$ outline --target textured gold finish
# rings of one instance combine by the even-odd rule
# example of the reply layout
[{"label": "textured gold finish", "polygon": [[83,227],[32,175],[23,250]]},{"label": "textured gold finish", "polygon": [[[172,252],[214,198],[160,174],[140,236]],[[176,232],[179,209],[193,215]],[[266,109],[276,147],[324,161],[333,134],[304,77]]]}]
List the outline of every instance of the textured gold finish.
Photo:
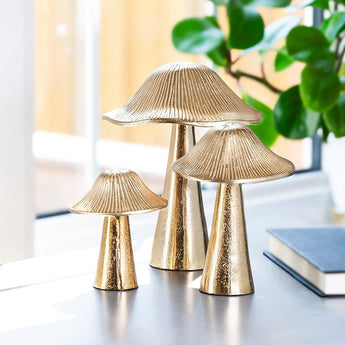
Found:
[{"label": "textured gold finish", "polygon": [[185,63],[171,63],[162,66],[149,75],[142,85],[129,101],[121,107],[104,115],[103,119],[119,125],[130,126],[158,123],[170,123],[174,124],[170,147],[169,160],[165,181],[163,196],[169,199],[168,208],[160,213],[157,225],[152,254],[151,265],[157,268],[173,270],[194,270],[203,269],[207,244],[207,231],[203,212],[200,185],[192,181],[188,181],[172,172],[170,165],[177,159],[185,155],[195,142],[191,128],[186,125],[207,126],[227,122],[246,124],[257,123],[261,120],[262,114],[242,101],[211,68],[199,64],[187,62]]},{"label": "textured gold finish", "polygon": [[243,211],[243,207],[241,185],[237,184],[219,184],[215,205],[214,215],[208,251],[200,289],[202,292],[219,295],[240,295],[249,294],[254,292],[254,288],[248,252],[245,222]]},{"label": "textured gold finish", "polygon": [[130,232],[129,221],[128,216],[120,216],[116,217],[112,216],[107,216],[104,220],[102,238],[94,287],[105,290],[125,290],[134,289],[138,287],[137,283]]},{"label": "textured gold finish", "polygon": [[262,182],[277,179],[288,176],[294,173],[294,165],[289,161],[277,155],[264,145],[259,139],[248,127],[237,125],[230,125],[212,129],[205,134],[199,141],[196,146],[181,159],[173,164],[173,170],[184,176],[190,178],[212,182],[227,183],[251,183]]},{"label": "textured gold finish", "polygon": [[133,126],[142,124],[159,123],[168,123],[186,124],[200,126],[210,126],[218,122],[227,122],[249,124],[261,122],[262,114],[242,101],[227,85],[215,71],[203,65],[189,62],[177,62],[164,65],[154,71],[144,82],[138,90],[126,104],[104,115],[104,119],[119,125]]},{"label": "textured gold finish", "polygon": [[336,209],[331,209],[331,218],[333,223],[337,225],[345,225],[345,215],[344,213],[340,213],[336,211],[334,210]]},{"label": "textured gold finish", "polygon": [[150,212],[163,208],[167,205],[167,201],[151,191],[143,182],[135,172],[124,169],[119,169],[115,171],[109,171],[102,172],[96,180],[90,191],[77,203],[70,207],[69,211],[76,213],[89,214],[89,213],[101,215],[127,215]]},{"label": "textured gold finish", "polygon": [[152,249],[151,266],[157,268],[171,270],[198,270],[203,269],[204,265],[208,241],[207,228],[204,214],[201,191],[199,182],[188,180],[173,172],[170,167],[172,162],[181,157],[193,147],[195,143],[194,129],[192,126],[174,125],[172,130],[171,143],[163,195],[169,201],[168,208],[160,210]]},{"label": "textured gold finish", "polygon": [[172,165],[172,169],[183,176],[192,179],[210,181],[219,183],[211,234],[200,290],[206,293],[220,295],[243,295],[253,293],[254,289],[248,253],[241,187],[240,183],[250,183],[267,181],[291,175],[294,171],[294,167],[291,162],[275,154],[264,145],[249,128],[239,125],[230,125],[220,128],[211,129],[184,157],[179,159]]},{"label": "textured gold finish", "polygon": [[126,290],[138,288],[136,277],[133,255],[128,215],[154,211],[167,206],[167,200],[153,193],[143,182],[137,174],[129,170],[120,169],[116,171],[106,171],[100,174],[90,191],[78,202],[69,209],[71,212],[85,214],[89,213],[101,215],[105,215],[103,229],[100,251],[95,282],[94,287],[99,289],[108,290]]}]

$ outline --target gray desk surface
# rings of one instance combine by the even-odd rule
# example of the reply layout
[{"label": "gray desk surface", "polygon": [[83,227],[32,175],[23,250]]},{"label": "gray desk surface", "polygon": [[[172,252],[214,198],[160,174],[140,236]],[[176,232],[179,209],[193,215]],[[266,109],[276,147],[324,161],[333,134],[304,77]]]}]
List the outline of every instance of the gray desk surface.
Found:
[{"label": "gray desk surface", "polygon": [[[285,345],[311,344],[345,344],[345,298],[321,298],[303,286],[262,255],[263,250],[267,249],[268,239],[265,231],[267,227],[306,226],[322,225],[326,223],[329,205],[326,197],[320,195],[264,204],[249,203],[246,208],[250,253],[256,291],[253,295],[241,297],[216,297],[199,293],[198,286],[201,272],[173,272],[157,270],[148,266],[155,219],[154,215],[137,216],[132,223],[133,240],[136,256],[139,289],[127,292],[103,292],[92,287],[97,250],[83,251],[57,256],[55,262],[48,258],[44,261],[47,267],[42,266],[42,261],[29,260],[20,270],[13,269],[13,274],[33,275],[34,283],[23,283],[8,287],[3,285],[0,294],[0,345],[80,344],[84,345],[119,344],[231,344],[240,345],[245,344]],[[90,222],[89,217],[65,216],[66,221]],[[46,279],[39,281],[32,270],[37,265]],[[50,275],[55,269],[65,271],[66,275],[55,278]],[[79,268],[72,274],[69,270],[77,261]],[[1,266],[0,271],[0,285],[6,274]],[[209,216],[212,212],[211,201],[206,208]],[[102,220],[97,218],[97,227]]]}]

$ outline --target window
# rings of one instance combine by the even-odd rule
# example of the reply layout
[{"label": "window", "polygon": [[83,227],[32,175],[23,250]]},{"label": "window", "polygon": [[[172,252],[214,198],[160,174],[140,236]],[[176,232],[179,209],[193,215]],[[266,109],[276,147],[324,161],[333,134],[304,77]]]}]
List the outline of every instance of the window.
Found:
[{"label": "window", "polygon": [[[35,127],[34,148],[36,160],[36,210],[38,214],[53,213],[65,209],[85,192],[95,176],[95,162],[99,169],[115,167],[127,167],[138,171],[152,189],[159,192],[164,177],[171,126],[161,125],[125,128],[100,121],[100,115],[121,105],[131,96],[149,73],[166,62],[191,60],[207,63],[203,58],[179,53],[173,48],[170,37],[172,27],[179,20],[188,16],[200,16],[210,12],[210,4],[203,0],[188,1],[126,0],[35,0]],[[312,140],[292,141],[280,138],[272,149],[293,161],[298,169],[309,169],[312,165]],[[293,84],[297,74],[290,71],[275,74],[267,70],[268,77],[276,84]],[[274,104],[274,96],[245,80],[244,85],[255,89],[255,93]],[[271,21],[285,14],[281,10],[271,9],[263,13],[266,21]],[[244,63],[255,72],[257,68],[257,62],[251,54]],[[237,86],[227,76],[221,75],[236,90]],[[201,136],[205,129],[199,129],[197,134]],[[150,157],[151,161],[143,161],[143,157]]]}]

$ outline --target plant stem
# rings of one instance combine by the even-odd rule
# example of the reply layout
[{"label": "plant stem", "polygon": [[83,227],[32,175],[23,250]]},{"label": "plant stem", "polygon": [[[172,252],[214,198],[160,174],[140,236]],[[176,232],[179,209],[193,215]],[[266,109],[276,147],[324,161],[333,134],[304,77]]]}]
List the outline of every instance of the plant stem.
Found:
[{"label": "plant stem", "polygon": [[[229,49],[228,54],[228,60],[227,64],[225,68],[226,73],[230,75],[238,81],[243,77],[251,79],[257,82],[262,84],[275,93],[279,93],[283,92],[283,91],[277,88],[268,81],[266,77],[264,72],[263,65],[261,67],[262,77],[257,76],[253,74],[249,73],[239,70],[233,71],[231,67],[234,63],[231,58],[231,52]],[[236,62],[239,60],[237,59],[234,61]]]},{"label": "plant stem", "polygon": [[341,52],[338,57],[338,61],[337,63],[336,70],[338,73],[341,67],[342,63],[342,62],[344,58],[345,54],[345,44]]},{"label": "plant stem", "polygon": [[262,78],[243,71],[237,70],[238,71],[231,72],[231,74],[234,78],[239,79],[242,77],[245,77],[256,81],[264,85],[269,89],[275,93],[280,93],[283,91],[270,84],[267,80],[267,79]]},{"label": "plant stem", "polygon": [[338,60],[339,54],[339,49],[341,41],[341,39],[339,35],[336,40],[336,44],[335,51],[336,57]]},{"label": "plant stem", "polygon": [[338,3],[335,2],[334,5],[334,10],[330,12],[332,13],[336,13],[338,10]]},{"label": "plant stem", "polygon": [[264,67],[264,62],[262,58],[260,66],[261,72],[263,79],[267,80],[267,78]]}]

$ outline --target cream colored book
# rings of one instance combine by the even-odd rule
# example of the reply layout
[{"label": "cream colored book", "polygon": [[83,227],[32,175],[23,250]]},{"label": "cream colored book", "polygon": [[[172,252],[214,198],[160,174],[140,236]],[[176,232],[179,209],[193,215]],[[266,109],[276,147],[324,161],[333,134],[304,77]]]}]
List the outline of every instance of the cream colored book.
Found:
[{"label": "cream colored book", "polygon": [[264,254],[267,256],[305,285],[321,296],[334,295],[345,295],[345,228],[331,227],[333,228],[317,228],[313,229],[309,228],[297,229],[279,229],[269,230],[269,252]]}]

